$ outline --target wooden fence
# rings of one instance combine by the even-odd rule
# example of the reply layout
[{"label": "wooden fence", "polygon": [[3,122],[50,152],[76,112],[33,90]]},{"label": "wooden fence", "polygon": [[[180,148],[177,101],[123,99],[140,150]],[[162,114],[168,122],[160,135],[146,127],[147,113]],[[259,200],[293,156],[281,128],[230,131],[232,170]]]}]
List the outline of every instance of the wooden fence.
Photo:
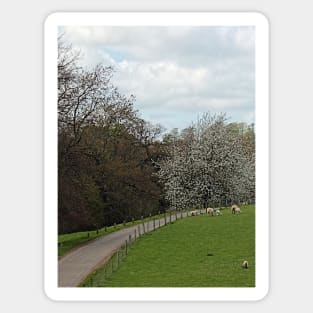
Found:
[{"label": "wooden fence", "polygon": [[160,218],[153,218],[153,220],[148,221],[144,221],[142,217],[143,222],[134,227],[133,233],[126,238],[124,242],[118,250],[114,252],[107,262],[102,266],[89,275],[80,285],[82,287],[100,287],[105,286],[105,283],[110,277],[119,267],[123,262],[127,256],[134,242],[144,235],[149,232],[154,231],[159,228],[167,225],[185,217],[192,216],[187,212],[178,211],[180,212],[175,211],[168,214],[164,214],[164,216]]}]

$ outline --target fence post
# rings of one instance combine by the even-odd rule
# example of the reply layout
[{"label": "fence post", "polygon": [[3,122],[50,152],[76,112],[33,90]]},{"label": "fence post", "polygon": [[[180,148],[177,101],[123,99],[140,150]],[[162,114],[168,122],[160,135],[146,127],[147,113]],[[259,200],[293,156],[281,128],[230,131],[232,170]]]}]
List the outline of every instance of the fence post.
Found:
[{"label": "fence post", "polygon": [[153,220],[153,224],[154,230],[155,232],[155,217]]},{"label": "fence post", "polygon": [[166,211],[164,214],[165,224],[166,226]]},{"label": "fence post", "polygon": [[141,235],[140,232],[140,225],[138,225],[138,237],[139,239]]},{"label": "fence post", "polygon": [[170,210],[170,224],[171,222],[172,216],[171,218],[172,213],[171,215],[172,212]]},{"label": "fence post", "polygon": [[131,244],[131,233],[129,236],[129,244]]},{"label": "fence post", "polygon": [[160,211],[158,211],[158,217],[159,227],[160,229]]},{"label": "fence post", "polygon": [[100,287],[101,279],[100,270],[97,274],[97,287]]},{"label": "fence post", "polygon": [[146,233],[145,232],[145,228],[144,225],[143,216],[141,216],[142,223],[143,227],[143,233],[142,234]]},{"label": "fence post", "polygon": [[127,240],[125,240],[125,246],[126,252],[125,250],[126,253],[126,257],[127,255],[127,251],[128,253],[127,248],[128,248],[127,241]]},{"label": "fence post", "polygon": [[135,242],[137,238],[136,230],[135,228],[134,234]]},{"label": "fence post", "polygon": [[104,280],[107,280],[107,266],[105,266],[104,276]]}]

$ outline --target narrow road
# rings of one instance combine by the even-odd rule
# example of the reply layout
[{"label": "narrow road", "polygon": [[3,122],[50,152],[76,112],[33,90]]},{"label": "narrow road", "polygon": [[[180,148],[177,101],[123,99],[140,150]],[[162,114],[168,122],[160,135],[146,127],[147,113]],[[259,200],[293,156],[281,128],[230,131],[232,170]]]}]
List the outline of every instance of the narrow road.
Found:
[{"label": "narrow road", "polygon": [[[77,287],[84,278],[95,269],[109,260],[113,253],[119,249],[131,235],[133,241],[135,234],[135,229],[138,238],[138,231],[142,234],[144,232],[152,231],[156,228],[162,227],[165,223],[165,219],[163,218],[155,220],[155,225],[153,221],[142,224],[134,226],[114,232],[99,238],[87,244],[68,253],[58,261],[58,287]],[[175,221],[176,217],[175,212],[171,217],[171,221]],[[170,218],[169,215],[166,219],[166,223],[170,223]],[[177,219],[181,219],[181,214],[177,213]],[[187,217],[187,213],[183,213],[182,217]]]}]

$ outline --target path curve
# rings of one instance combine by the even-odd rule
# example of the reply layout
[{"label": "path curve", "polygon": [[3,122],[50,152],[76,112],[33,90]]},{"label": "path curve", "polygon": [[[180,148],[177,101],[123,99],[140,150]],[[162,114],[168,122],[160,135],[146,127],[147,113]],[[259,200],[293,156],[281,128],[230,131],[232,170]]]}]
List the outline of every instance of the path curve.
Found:
[{"label": "path curve", "polygon": [[[144,230],[143,224],[139,224],[109,234],[101,237],[91,242],[68,253],[58,260],[58,287],[77,287],[84,278],[95,269],[106,262],[125,242],[131,235],[132,241],[134,238],[136,228],[137,235],[138,237],[138,230],[142,234]],[[144,222],[145,228],[145,232],[154,230],[154,221]],[[163,218],[155,220],[155,229],[162,227],[165,223],[165,219]],[[176,220],[176,216],[174,213],[171,218],[172,222]],[[170,218],[169,215],[166,219],[166,223],[170,223]],[[177,218],[180,219],[181,214],[177,212]],[[183,217],[187,217],[187,213],[183,213]]]}]

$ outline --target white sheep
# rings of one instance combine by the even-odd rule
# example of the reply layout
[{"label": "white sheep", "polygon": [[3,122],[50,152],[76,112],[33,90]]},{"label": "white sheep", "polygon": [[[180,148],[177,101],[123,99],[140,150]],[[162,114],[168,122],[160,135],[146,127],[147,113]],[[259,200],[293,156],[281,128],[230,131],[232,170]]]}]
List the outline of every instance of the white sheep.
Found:
[{"label": "white sheep", "polygon": [[220,209],[216,209],[215,212],[216,215],[219,216],[217,215],[222,215],[222,211],[221,213]]},{"label": "white sheep", "polygon": [[236,205],[232,205],[231,209],[232,213],[232,214],[236,214],[239,213],[237,214],[241,213],[241,212],[240,208]]},{"label": "white sheep", "polygon": [[214,209],[212,208],[207,208],[206,210],[207,214],[211,214],[213,217],[214,213]]},{"label": "white sheep", "polygon": [[246,260],[244,261],[243,262],[241,266],[243,266],[241,267],[247,269],[248,267],[248,261]]},{"label": "white sheep", "polygon": [[191,216],[196,216],[197,215],[197,211],[195,210],[191,211],[190,210]]}]

